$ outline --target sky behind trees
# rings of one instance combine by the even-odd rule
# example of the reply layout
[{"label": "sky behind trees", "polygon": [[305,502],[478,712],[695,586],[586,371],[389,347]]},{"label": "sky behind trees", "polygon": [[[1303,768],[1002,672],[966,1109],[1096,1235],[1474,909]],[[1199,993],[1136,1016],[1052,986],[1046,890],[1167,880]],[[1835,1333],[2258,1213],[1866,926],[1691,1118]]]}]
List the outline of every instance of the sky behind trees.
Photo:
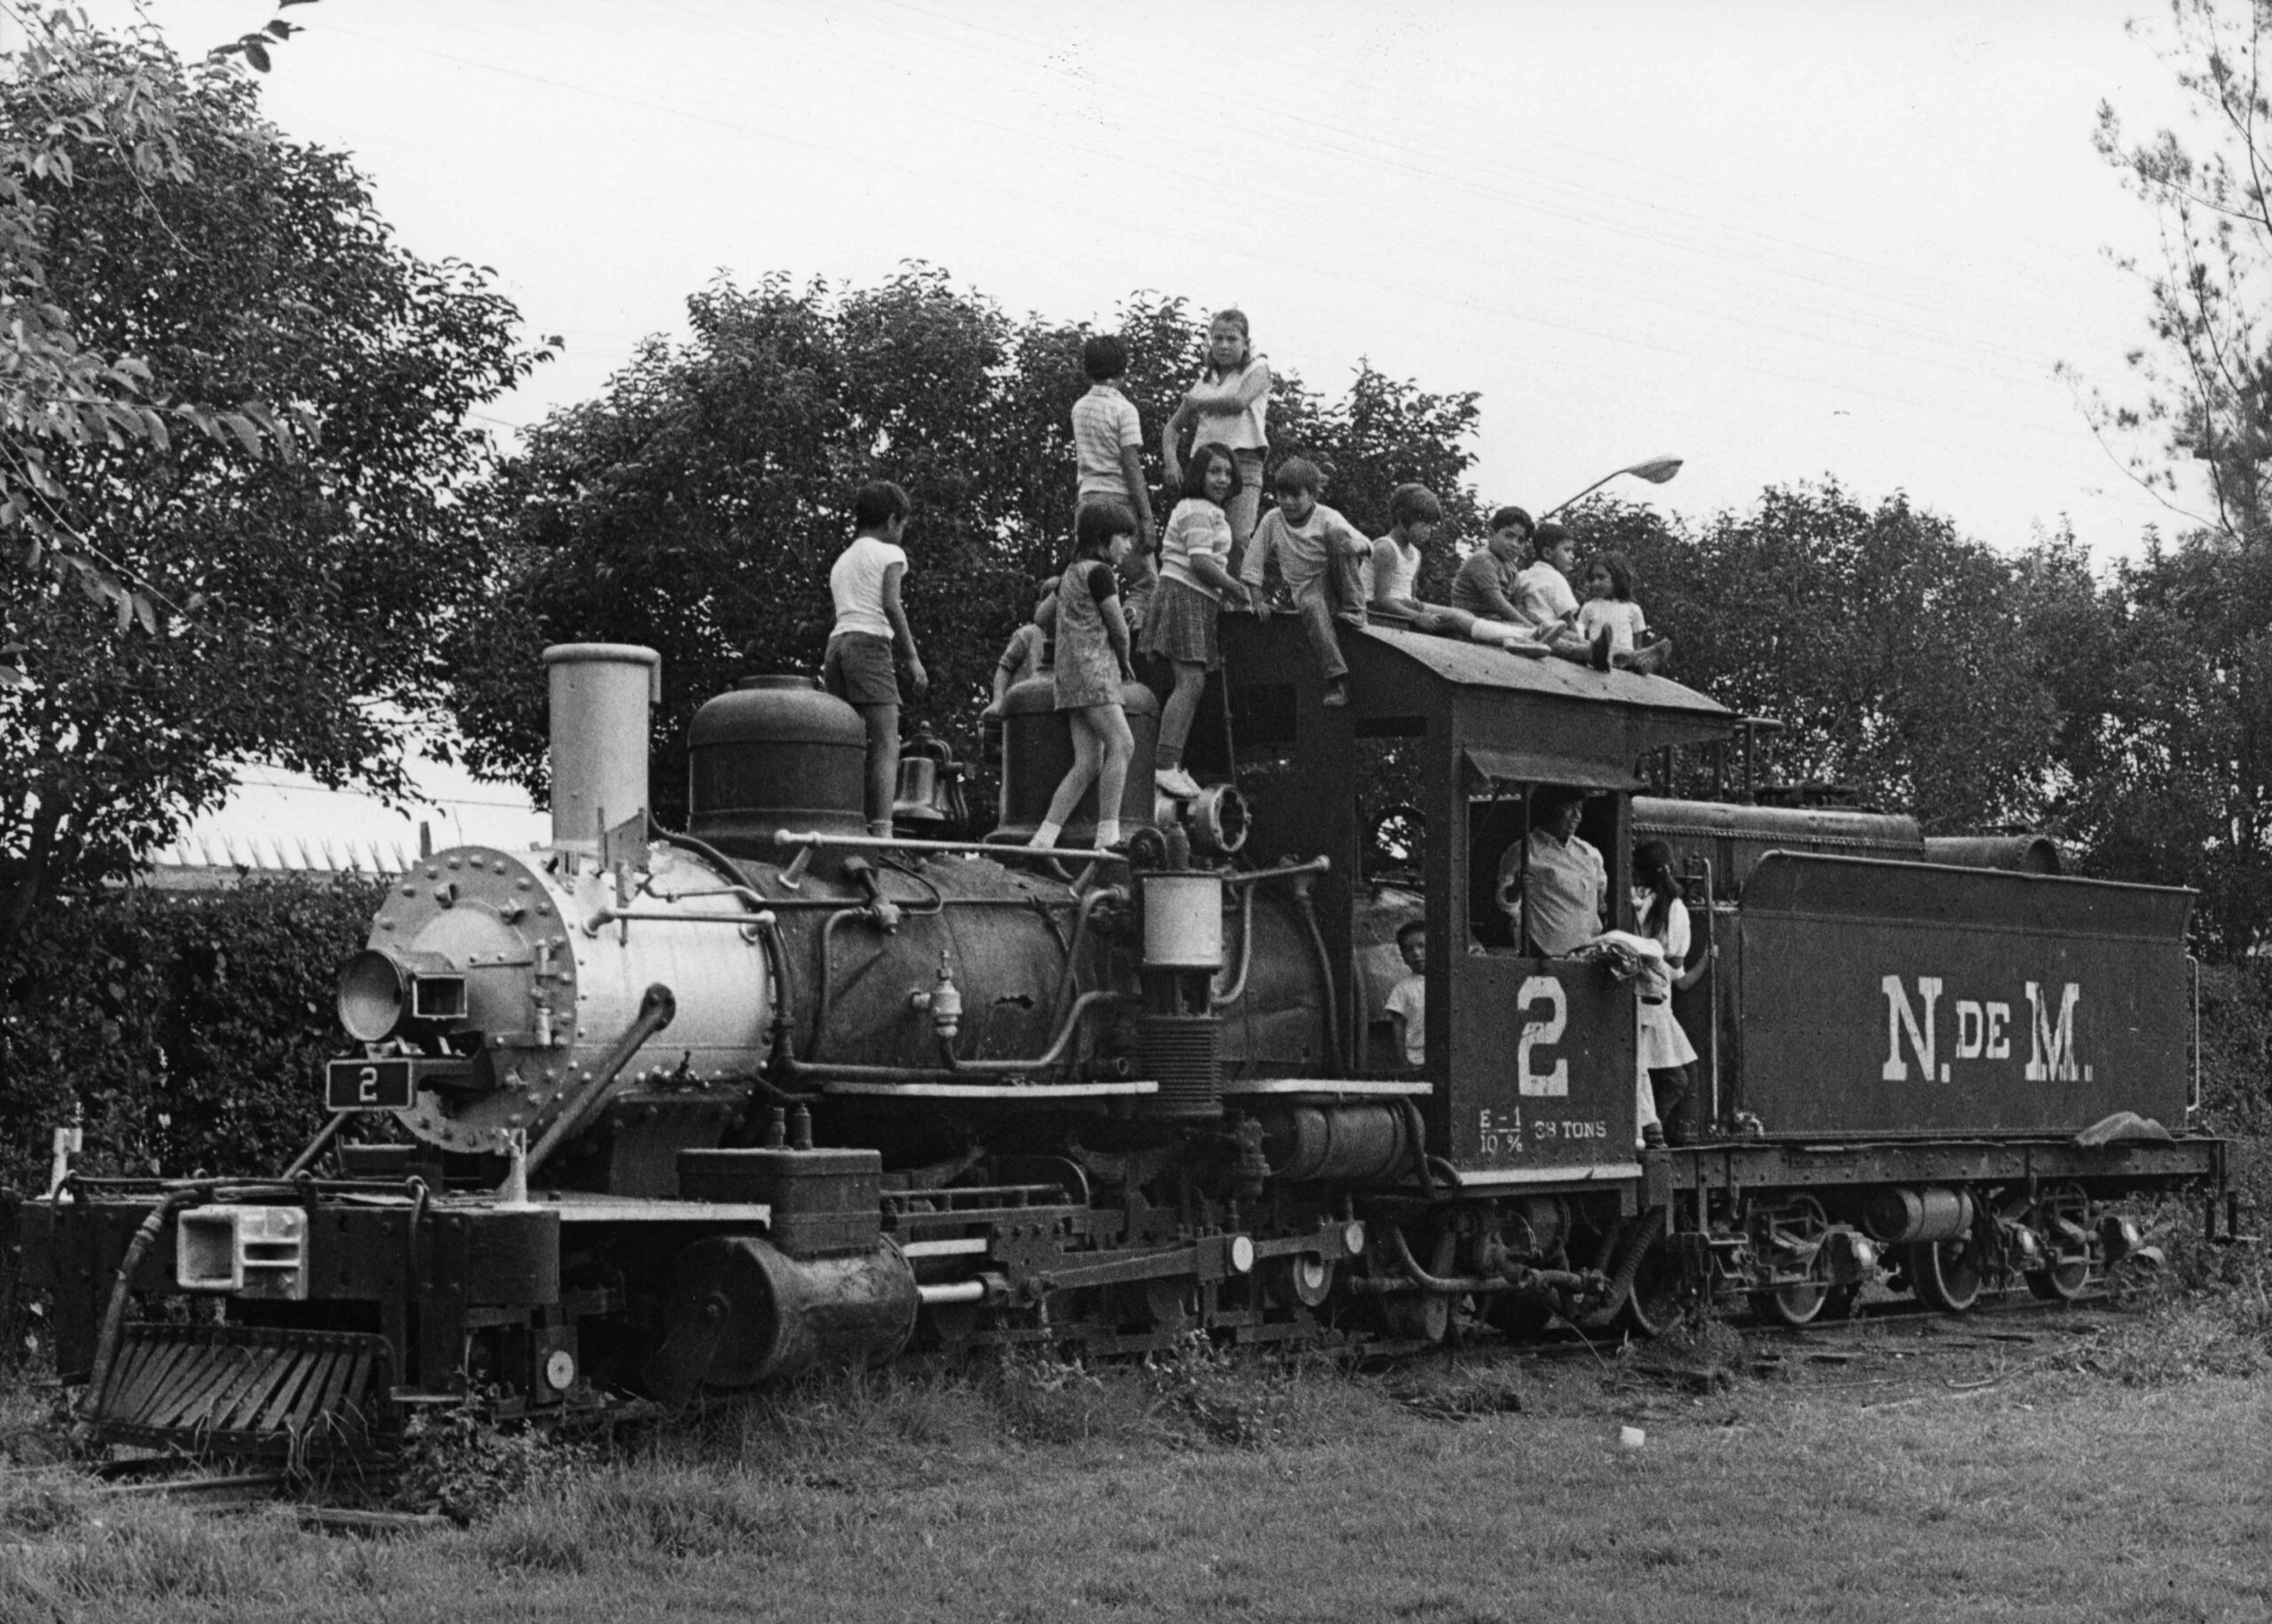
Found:
[{"label": "sky behind trees", "polygon": [[[1749,503],[1767,484],[1832,475],[1867,499],[1902,488],[1982,540],[2013,548],[2065,513],[2099,556],[2131,552],[2145,524],[2182,526],[2102,451],[2056,362],[2114,388],[2146,319],[2143,295],[2102,253],[2150,248],[2150,225],[2089,146],[2101,98],[2149,128],[2174,106],[2165,67],[2122,27],[2137,5],[1504,4],[1028,5],[858,0],[790,6],[707,1],[327,1],[289,12],[302,26],[264,83],[267,112],[293,136],[352,152],[408,246],[493,264],[536,335],[560,334],[564,352],[489,414],[501,434],[597,391],[645,333],[682,331],[684,299],[722,270],[746,283],[773,270],[875,283],[906,258],[936,264],[1012,310],[1100,320],[1138,288],[1247,308],[1263,349],[1329,390],[1358,357],[1434,389],[1481,390],[1479,482],[1487,497],[1548,505],[1620,463],[1668,451],[1690,466],[1653,499],[1692,516]],[[188,51],[235,36],[271,14],[253,0],[149,0],[148,12]],[[131,18],[124,0],[101,0],[98,22]]]}]

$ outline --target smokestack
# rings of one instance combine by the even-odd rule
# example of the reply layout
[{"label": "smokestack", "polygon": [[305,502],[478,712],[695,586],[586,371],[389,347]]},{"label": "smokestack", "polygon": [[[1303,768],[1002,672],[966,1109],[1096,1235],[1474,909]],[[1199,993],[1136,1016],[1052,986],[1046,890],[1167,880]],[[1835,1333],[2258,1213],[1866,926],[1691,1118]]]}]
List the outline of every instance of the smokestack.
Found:
[{"label": "smokestack", "polygon": [[660,698],[660,656],[656,650],[635,644],[582,643],[552,646],[543,653],[549,680],[552,840],[556,847],[596,852],[603,816],[611,830],[645,815],[648,804],[650,709]]}]

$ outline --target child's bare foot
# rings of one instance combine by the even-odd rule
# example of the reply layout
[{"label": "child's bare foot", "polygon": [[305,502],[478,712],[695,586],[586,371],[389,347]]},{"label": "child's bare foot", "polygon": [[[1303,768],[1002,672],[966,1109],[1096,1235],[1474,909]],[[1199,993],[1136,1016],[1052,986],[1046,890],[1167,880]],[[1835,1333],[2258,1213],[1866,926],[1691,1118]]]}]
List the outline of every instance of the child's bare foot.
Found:
[{"label": "child's bare foot", "polygon": [[1349,702],[1348,684],[1346,678],[1334,678],[1328,682],[1321,703],[1325,706],[1330,708],[1345,707]]}]

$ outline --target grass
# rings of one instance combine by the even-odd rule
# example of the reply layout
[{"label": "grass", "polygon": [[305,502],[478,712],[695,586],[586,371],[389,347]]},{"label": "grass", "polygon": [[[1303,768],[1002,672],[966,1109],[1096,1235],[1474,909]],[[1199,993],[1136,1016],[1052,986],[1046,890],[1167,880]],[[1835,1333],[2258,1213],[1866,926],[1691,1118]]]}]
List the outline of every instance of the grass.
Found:
[{"label": "grass", "polygon": [[2245,1304],[2172,1296],[2026,1320],[2022,1332],[1945,1320],[1858,1335],[1740,1342],[1726,1331],[1596,1360],[1582,1352],[1520,1359],[1485,1350],[1362,1374],[1223,1361],[1196,1345],[1159,1366],[1093,1372],[1029,1359],[986,1374],[841,1380],[714,1411],[572,1471],[525,1473],[515,1493],[471,1470],[483,1517],[466,1530],[391,1541],[301,1533],[284,1507],[231,1517],[106,1497],[80,1476],[30,1460],[46,1436],[20,1399],[0,1431],[19,1464],[0,1479],[0,1620],[523,1620],[759,1619],[1267,1620],[2263,1620],[2272,1613],[2272,1335]]}]

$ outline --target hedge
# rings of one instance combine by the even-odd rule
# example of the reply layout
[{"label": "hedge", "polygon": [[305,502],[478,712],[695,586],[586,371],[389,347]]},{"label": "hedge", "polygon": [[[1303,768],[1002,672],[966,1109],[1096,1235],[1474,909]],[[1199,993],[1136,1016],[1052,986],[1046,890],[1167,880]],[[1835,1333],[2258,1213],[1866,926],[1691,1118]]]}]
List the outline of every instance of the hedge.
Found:
[{"label": "hedge", "polygon": [[63,900],[0,958],[0,1186],[32,1192],[45,1186],[52,1131],[81,1111],[85,1145],[79,1164],[89,1172],[256,1174],[280,1170],[322,1123],[321,1061],[347,1047],[333,1011],[336,966],[362,945],[383,888],[379,881],[278,879],[202,894],[129,889]]}]

